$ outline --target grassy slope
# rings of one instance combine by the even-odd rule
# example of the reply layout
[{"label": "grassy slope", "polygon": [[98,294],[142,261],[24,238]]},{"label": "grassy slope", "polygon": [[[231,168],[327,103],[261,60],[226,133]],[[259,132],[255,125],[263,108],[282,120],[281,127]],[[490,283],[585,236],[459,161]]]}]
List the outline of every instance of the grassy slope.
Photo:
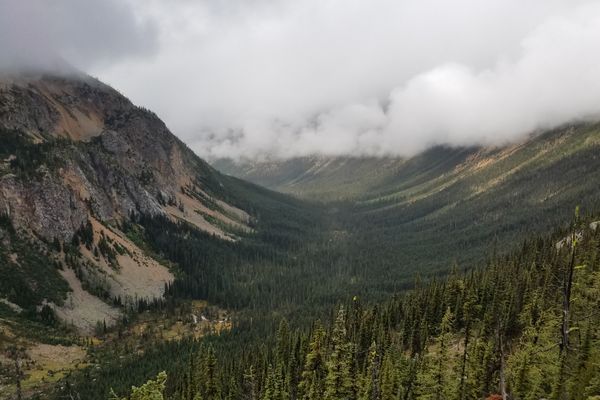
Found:
[{"label": "grassy slope", "polygon": [[517,145],[495,148],[457,148],[435,147],[409,159],[391,158],[327,158],[311,157],[280,161],[236,164],[230,160],[223,159],[215,161],[213,165],[223,172],[281,192],[294,194],[300,197],[327,201],[344,200],[361,200],[398,202],[403,199],[418,200],[417,195],[427,195],[445,188],[446,186],[465,183],[472,186],[476,184],[481,191],[500,179],[510,178],[515,167],[536,169],[558,163],[561,159],[578,155],[585,159],[587,150],[594,150],[597,146],[600,124],[583,124],[549,131]]},{"label": "grassy slope", "polygon": [[226,159],[217,160],[212,165],[223,172],[281,192],[292,194],[299,197],[330,202],[361,198],[370,193],[379,193],[392,185],[399,183],[409,187],[415,180],[438,176],[460,163],[475,149],[452,150],[442,147],[437,147],[409,160],[394,158],[349,158],[345,157],[335,158],[306,157],[276,162],[238,164]]}]

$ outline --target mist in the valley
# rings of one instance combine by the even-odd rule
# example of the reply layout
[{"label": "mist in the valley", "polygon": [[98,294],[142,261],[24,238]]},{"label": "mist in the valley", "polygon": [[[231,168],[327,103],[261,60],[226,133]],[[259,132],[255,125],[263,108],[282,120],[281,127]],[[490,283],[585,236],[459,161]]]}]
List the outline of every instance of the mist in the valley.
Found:
[{"label": "mist in the valley", "polygon": [[412,155],[432,145],[496,145],[518,140],[534,132],[575,121],[600,118],[600,5],[597,1],[553,0],[458,0],[451,2],[440,0],[253,0],[175,0],[83,1],[79,0],[35,1],[0,0],[0,69],[53,68],[59,58],[96,76],[117,88],[137,103],[152,109],[201,156],[259,159],[312,155]]}]

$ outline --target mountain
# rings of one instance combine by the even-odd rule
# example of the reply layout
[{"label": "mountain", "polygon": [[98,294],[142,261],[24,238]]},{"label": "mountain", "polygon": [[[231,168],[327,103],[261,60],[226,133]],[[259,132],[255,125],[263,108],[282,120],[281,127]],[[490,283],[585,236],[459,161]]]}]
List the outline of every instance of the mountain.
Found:
[{"label": "mountain", "polygon": [[[581,160],[582,178],[595,162],[594,152],[600,139],[600,125],[596,123],[579,123],[536,134],[520,142],[497,147],[450,147],[438,146],[410,158],[390,157],[335,157],[317,156],[269,161],[238,161],[225,158],[214,160],[211,165],[223,172],[258,184],[268,188],[300,197],[330,202],[334,201],[383,202],[387,204],[418,201],[457,186],[464,186],[471,196],[485,191],[502,189],[502,185],[527,173],[547,176],[552,168],[559,169],[576,160]],[[547,192],[537,194],[544,197],[552,197],[579,185],[579,181],[573,183],[570,178],[553,184],[552,179],[541,183],[553,186],[541,189]],[[561,179],[561,175],[557,174],[556,178]]]},{"label": "mountain", "polygon": [[408,159],[343,158],[325,159],[316,157],[276,162],[239,164],[223,160],[213,163],[225,172],[304,198],[323,202],[340,214],[338,230],[349,233],[347,250],[350,263],[366,265],[375,254],[378,258],[376,273],[385,275],[397,283],[418,270],[421,274],[447,270],[452,261],[464,266],[476,264],[484,254],[511,248],[527,237],[546,231],[569,219],[578,204],[588,213],[597,209],[600,190],[596,183],[600,180],[600,123],[580,123],[540,133],[521,142],[501,147],[485,148],[458,148],[436,147]]},{"label": "mountain", "polygon": [[402,159],[373,157],[338,157],[311,156],[286,160],[258,162],[246,161],[236,161],[224,158],[215,160],[212,165],[220,171],[255,183],[262,186],[300,197],[324,201],[335,201],[358,198],[368,194],[382,186],[400,170],[406,161]]},{"label": "mountain", "polygon": [[[149,332],[155,332],[148,321],[161,327],[155,338],[179,340],[233,328],[231,314],[236,312],[236,327],[252,320],[257,332],[263,332],[273,319],[267,310],[280,309],[305,295],[313,280],[304,280],[290,291],[281,283],[294,273],[309,277],[296,255],[321,238],[323,213],[318,207],[218,173],[176,138],[153,112],[136,106],[114,89],[82,73],[72,71],[66,74],[36,74],[0,75],[0,398],[48,396],[56,380],[67,378],[73,371],[92,365],[99,368],[108,358],[121,356],[120,346],[126,346],[125,356],[143,357],[137,364],[143,368]],[[101,345],[107,359],[97,358],[93,345]],[[124,378],[127,385],[137,380],[136,369]],[[322,266],[309,266],[317,272]]]},{"label": "mountain", "polygon": [[0,124],[2,136],[0,180],[0,208],[3,222],[0,273],[0,298],[14,309],[38,310],[47,304],[61,320],[90,335],[100,321],[112,326],[133,303],[160,301],[165,293],[176,298],[200,298],[230,309],[285,310],[288,314],[303,315],[308,303],[320,310],[351,292],[379,299],[411,285],[416,272],[425,277],[446,273],[454,262],[465,268],[478,264],[493,247],[500,251],[512,248],[524,238],[567,220],[576,205],[592,211],[598,197],[600,127],[596,124],[580,124],[540,134],[521,143],[499,148],[434,148],[410,159],[326,159],[312,158],[249,166],[243,176],[276,189],[327,203],[296,200],[219,173],[180,142],[153,112],[137,107],[111,87],[76,71],[66,76],[35,75],[3,76],[0,88]]},{"label": "mountain", "polygon": [[45,305],[52,308],[60,320],[72,324],[82,332],[91,333],[99,320],[112,326],[123,312],[112,303],[132,303],[142,299],[161,299],[166,288],[176,279],[170,262],[151,252],[125,228],[124,223],[136,217],[161,218],[173,223],[184,223],[221,241],[236,242],[241,234],[253,232],[251,215],[236,205],[246,201],[249,196],[232,194],[231,186],[241,187],[235,180],[223,177],[198,157],[173,135],[154,113],[136,106],[115,90],[97,80],[79,73],[65,75],[37,75],[1,76],[0,83],[0,206],[2,223],[0,234],[0,299],[14,309],[35,309]]},{"label": "mountain", "polygon": [[[180,142],[153,112],[136,106],[114,89],[84,74],[73,72],[67,75],[32,74],[0,77],[0,397],[10,397],[21,391],[33,398],[108,398],[111,387],[121,394],[165,369],[169,374],[166,390],[177,398],[193,398],[202,379],[197,368],[212,376],[219,364],[219,384],[213,381],[201,384],[229,391],[231,380],[242,381],[251,375],[260,398],[280,383],[279,372],[298,380],[298,372],[285,362],[274,370],[271,349],[294,348],[297,369],[312,338],[304,333],[317,317],[329,321],[334,305],[356,297],[365,307],[354,311],[368,320],[353,326],[353,335],[362,330],[360,354],[367,354],[375,331],[421,345],[436,338],[444,308],[451,303],[457,319],[465,298],[460,294],[492,293],[493,282],[505,267],[517,282],[535,276],[535,269],[521,276],[522,259],[531,260],[532,245],[526,245],[526,256],[505,261],[502,256],[542,232],[555,228],[562,235],[576,205],[592,213],[597,201],[599,125],[580,124],[544,133],[521,143],[500,148],[434,148],[411,159],[306,159],[253,167],[272,187],[289,193],[279,193],[219,172]],[[481,275],[487,286],[455,276],[483,265],[489,259],[501,262],[494,274]],[[505,281],[501,302],[547,289],[556,294],[556,286],[531,285],[518,292],[511,292],[514,281]],[[390,302],[390,295],[403,295],[425,281],[434,283],[412,295],[410,304]],[[410,331],[387,324],[409,315],[423,315],[427,323],[413,316]],[[495,346],[493,322],[480,325],[488,346]],[[552,259],[552,238],[545,241],[543,264]],[[587,276],[585,296],[593,297],[595,275]],[[285,328],[273,335],[281,319],[299,329],[291,332]],[[547,314],[557,313],[556,297],[544,304]],[[445,287],[464,287],[441,300]],[[586,259],[593,260],[593,242],[585,247]],[[517,310],[536,306],[535,299],[529,299]],[[464,320],[451,332],[459,338]],[[416,347],[400,346],[398,352],[415,351]],[[476,318],[490,318],[490,311],[480,312]],[[439,287],[449,272],[453,278]],[[489,370],[498,373],[493,358]],[[379,315],[379,309],[397,313]],[[544,269],[545,277],[557,271]],[[202,398],[216,398],[208,391]],[[419,303],[430,311],[414,308]]]}]

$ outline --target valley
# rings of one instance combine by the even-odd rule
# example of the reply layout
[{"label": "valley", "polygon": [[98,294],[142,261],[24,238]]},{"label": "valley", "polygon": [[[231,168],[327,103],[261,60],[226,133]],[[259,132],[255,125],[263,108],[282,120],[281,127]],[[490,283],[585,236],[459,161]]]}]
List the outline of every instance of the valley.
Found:
[{"label": "valley", "polygon": [[[455,263],[465,269],[480,262],[495,252],[501,252],[519,245],[522,240],[549,230],[570,219],[573,210],[578,205],[589,213],[598,209],[600,171],[600,126],[596,123],[580,123],[540,133],[522,142],[503,147],[457,148],[437,147],[408,159],[374,158],[305,158],[278,162],[237,164],[226,160],[212,162],[225,172],[307,200],[324,201],[323,208],[329,208],[337,226],[331,228],[332,232],[342,232],[350,245],[345,249],[352,263],[362,265],[355,268],[358,274],[364,271],[371,253],[378,255],[377,271],[368,270],[378,276],[386,276],[400,286],[406,279],[411,283],[415,270],[424,277],[444,273]],[[370,274],[366,274],[358,279],[368,280]]]},{"label": "valley", "polygon": [[600,0],[426,0],[202,0],[0,0],[0,400],[600,400]]},{"label": "valley", "polygon": [[[433,365],[450,357],[449,366],[473,369],[479,377],[448,390],[468,399],[467,389],[487,396],[496,390],[500,374],[515,374],[528,349],[551,345],[557,337],[562,267],[569,256],[569,245],[556,253],[553,244],[577,226],[586,239],[577,254],[577,296],[585,302],[572,319],[574,329],[587,330],[563,364],[551,357],[547,361],[573,371],[598,359],[595,352],[582,353],[586,343],[597,343],[596,328],[584,328],[584,310],[593,308],[597,274],[597,233],[583,226],[595,220],[600,192],[600,124],[583,122],[545,132],[506,147],[433,148],[410,159],[307,159],[243,167],[220,161],[213,165],[236,177],[220,172],[198,157],[168,130],[153,112],[136,106],[111,88],[86,76],[31,76],[5,81],[2,87],[0,170],[0,319],[3,393],[15,394],[18,380],[29,397],[107,399],[113,389],[119,396],[166,369],[165,393],[176,400],[239,398],[244,390],[254,400],[297,398],[317,399],[338,387],[358,393],[368,390],[372,368],[389,377],[386,398],[423,398],[436,392]],[[488,371],[458,360],[471,346]],[[346,371],[338,384],[327,383],[335,362]],[[548,319],[525,322],[532,306]],[[531,329],[544,331],[545,340],[529,342]],[[596,390],[595,375],[581,385],[592,394]],[[8,355],[14,354],[25,367],[20,375]],[[65,357],[49,363],[47,352],[63,352]],[[575,386],[574,382],[557,373],[551,379]],[[573,220],[573,211],[578,205],[583,212]],[[538,393],[556,390],[543,384]],[[505,357],[511,369],[504,372]]]}]

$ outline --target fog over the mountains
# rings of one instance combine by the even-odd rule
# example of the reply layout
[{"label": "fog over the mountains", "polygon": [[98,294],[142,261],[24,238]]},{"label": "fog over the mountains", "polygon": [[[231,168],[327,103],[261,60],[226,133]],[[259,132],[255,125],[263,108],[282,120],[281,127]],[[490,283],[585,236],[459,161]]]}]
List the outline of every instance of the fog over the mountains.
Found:
[{"label": "fog over the mountains", "polygon": [[311,154],[338,155],[411,155],[432,145],[498,144],[517,140],[534,131],[600,115],[600,4],[596,1],[572,0],[271,0],[123,0],[99,1],[67,0],[0,0],[0,67],[44,64],[54,53],[121,90],[135,102],[152,109],[201,156],[241,158],[290,157]]},{"label": "fog over the mountains", "polygon": [[0,0],[0,71],[23,69],[50,70],[64,68],[68,63],[84,70],[94,67],[112,65],[127,58],[155,54],[158,50],[158,30],[154,21],[143,19],[135,15],[133,7],[120,0]]}]

